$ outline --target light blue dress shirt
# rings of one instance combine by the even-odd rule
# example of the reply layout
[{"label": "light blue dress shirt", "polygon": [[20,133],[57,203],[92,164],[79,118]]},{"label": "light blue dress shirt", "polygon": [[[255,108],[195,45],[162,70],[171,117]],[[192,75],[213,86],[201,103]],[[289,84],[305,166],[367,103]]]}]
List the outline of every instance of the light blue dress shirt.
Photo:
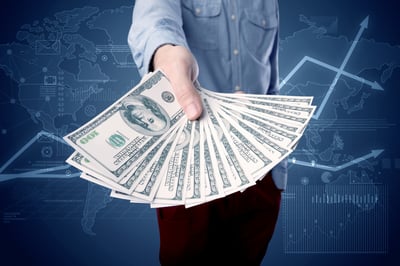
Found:
[{"label": "light blue dress shirt", "polygon": [[[146,74],[149,70],[153,54],[157,48],[164,44],[182,45],[188,48],[194,55],[199,65],[199,81],[202,87],[215,91],[231,93],[237,91],[259,94],[279,94],[278,57],[278,42],[279,14],[277,0],[136,0],[133,13],[132,25],[129,32],[128,41],[135,62],[141,75]],[[287,160],[284,160],[272,170],[272,176],[277,187],[285,190],[287,179]]]}]

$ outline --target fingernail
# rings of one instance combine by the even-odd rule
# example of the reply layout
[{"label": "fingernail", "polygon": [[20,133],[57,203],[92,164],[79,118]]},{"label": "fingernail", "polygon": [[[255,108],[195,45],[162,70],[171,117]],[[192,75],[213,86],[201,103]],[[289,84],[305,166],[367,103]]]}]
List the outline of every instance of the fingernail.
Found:
[{"label": "fingernail", "polygon": [[200,115],[200,109],[196,104],[192,103],[185,108],[185,113],[188,119],[191,120],[196,120]]}]

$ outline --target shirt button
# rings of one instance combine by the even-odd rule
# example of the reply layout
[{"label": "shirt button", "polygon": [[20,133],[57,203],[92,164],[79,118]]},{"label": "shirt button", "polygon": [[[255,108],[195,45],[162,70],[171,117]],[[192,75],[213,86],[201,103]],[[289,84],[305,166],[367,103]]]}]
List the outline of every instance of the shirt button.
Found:
[{"label": "shirt button", "polygon": [[238,55],[239,54],[239,50],[238,49],[234,49],[233,52],[234,55]]},{"label": "shirt button", "polygon": [[195,8],[195,12],[198,16],[201,12],[201,9],[199,8]]},{"label": "shirt button", "polygon": [[237,84],[234,88],[235,91],[240,91],[240,86],[238,85]]},{"label": "shirt button", "polygon": [[264,18],[262,21],[262,26],[265,27],[266,25],[266,20]]},{"label": "shirt button", "polygon": [[233,13],[231,16],[231,20],[235,20],[236,18],[236,17]]}]

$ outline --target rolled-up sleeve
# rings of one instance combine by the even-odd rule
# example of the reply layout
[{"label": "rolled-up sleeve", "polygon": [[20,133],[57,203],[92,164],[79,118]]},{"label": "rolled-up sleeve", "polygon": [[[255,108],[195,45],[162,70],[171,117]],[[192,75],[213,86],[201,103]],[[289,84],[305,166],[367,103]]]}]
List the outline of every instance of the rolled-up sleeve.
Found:
[{"label": "rolled-up sleeve", "polygon": [[141,76],[147,73],[150,69],[152,57],[157,48],[164,44],[170,44],[188,47],[185,35],[182,26],[182,17],[181,4],[179,0],[136,0],[134,7],[131,26],[128,37],[128,43],[132,52],[133,58],[136,65]]}]

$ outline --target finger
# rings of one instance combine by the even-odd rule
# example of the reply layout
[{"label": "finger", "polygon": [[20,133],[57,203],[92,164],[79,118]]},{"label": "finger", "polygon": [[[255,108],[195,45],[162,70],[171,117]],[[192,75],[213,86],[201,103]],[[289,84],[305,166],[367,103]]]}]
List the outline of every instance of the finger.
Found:
[{"label": "finger", "polygon": [[181,77],[172,84],[176,96],[178,101],[186,115],[189,120],[194,120],[198,119],[201,115],[202,111],[202,103],[201,98],[194,86],[193,83],[189,77]]}]

